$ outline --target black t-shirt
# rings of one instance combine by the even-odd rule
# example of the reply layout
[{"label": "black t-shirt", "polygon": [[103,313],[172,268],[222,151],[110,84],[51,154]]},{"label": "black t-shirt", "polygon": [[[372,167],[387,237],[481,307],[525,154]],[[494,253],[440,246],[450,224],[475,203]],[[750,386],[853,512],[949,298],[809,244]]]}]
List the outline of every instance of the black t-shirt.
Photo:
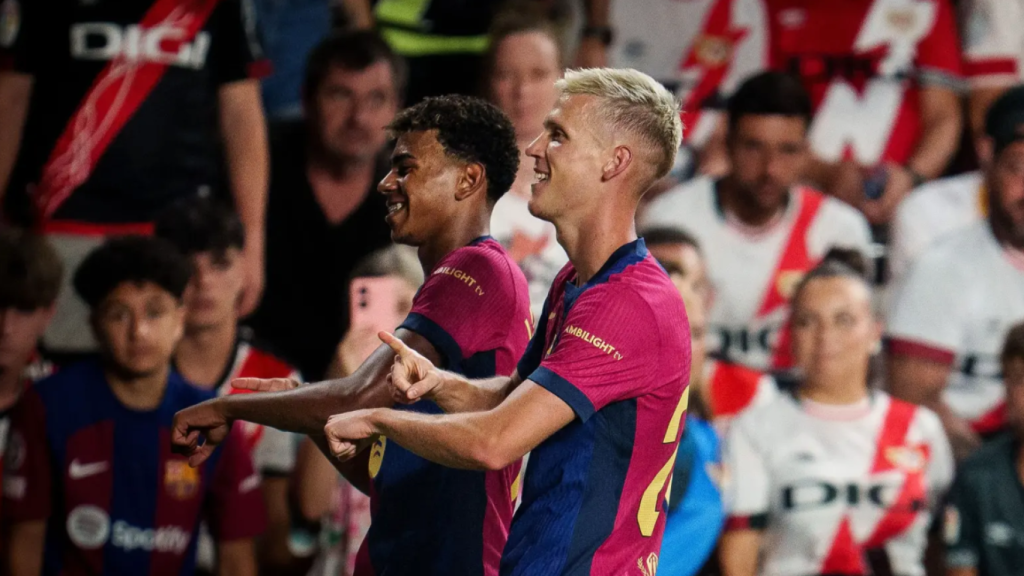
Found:
[{"label": "black t-shirt", "polygon": [[[32,75],[34,83],[18,159],[8,187],[7,208],[18,221],[29,219],[29,194],[37,198],[48,189],[70,194],[51,215],[53,219],[97,223],[149,222],[170,202],[203,189],[223,190],[221,141],[218,126],[218,87],[261,74],[267,70],[254,31],[249,0],[0,0],[4,23],[0,32],[0,68]],[[98,158],[90,172],[90,157]]]},{"label": "black t-shirt", "polygon": [[963,463],[951,490],[944,518],[944,530],[947,547],[946,560],[949,568],[974,568],[980,576],[1018,576],[1024,566],[1024,489],[1017,470],[1018,441],[1010,435],[1005,435],[986,444]]},{"label": "black t-shirt", "polygon": [[387,212],[384,197],[376,192],[376,185],[387,172],[383,161],[373,179],[371,192],[346,220],[334,226],[327,221],[308,181],[305,132],[301,121],[271,125],[271,180],[267,212],[266,283],[262,303],[250,322],[258,336],[298,368],[307,380],[321,380],[337,346],[349,325],[349,277],[354,266],[368,254],[391,244],[390,230],[384,219]]}]

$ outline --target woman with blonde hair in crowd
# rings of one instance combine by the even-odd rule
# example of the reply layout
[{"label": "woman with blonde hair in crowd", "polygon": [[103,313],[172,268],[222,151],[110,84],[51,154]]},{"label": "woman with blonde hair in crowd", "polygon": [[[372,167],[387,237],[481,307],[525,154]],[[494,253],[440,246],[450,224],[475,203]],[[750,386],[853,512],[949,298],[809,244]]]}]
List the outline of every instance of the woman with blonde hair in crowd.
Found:
[{"label": "woman with blonde hair in crowd", "polygon": [[496,204],[492,214],[491,233],[506,249],[523,270],[529,283],[533,313],[537,316],[553,280],[568,258],[556,239],[554,226],[533,216],[528,208],[534,177],[534,160],[525,155],[525,149],[543,130],[543,121],[558,97],[554,82],[562,76],[563,55],[558,34],[553,24],[543,19],[516,15],[509,15],[498,21],[492,33],[490,49],[485,59],[484,90],[485,96],[511,118],[522,155],[516,180],[509,191]]},{"label": "woman with blonde hair in crowd", "polygon": [[902,402],[871,386],[870,369],[872,357],[880,348],[881,326],[872,309],[871,289],[865,278],[866,262],[856,250],[834,249],[797,286],[792,301],[792,347],[798,370],[798,382],[773,402],[742,415],[733,422],[726,442],[728,519],[720,547],[720,560],[724,576],[791,576],[795,574],[891,574],[895,576],[924,576],[923,560],[931,518],[939,497],[947,488],[953,476],[953,456],[937,415],[924,408]]}]

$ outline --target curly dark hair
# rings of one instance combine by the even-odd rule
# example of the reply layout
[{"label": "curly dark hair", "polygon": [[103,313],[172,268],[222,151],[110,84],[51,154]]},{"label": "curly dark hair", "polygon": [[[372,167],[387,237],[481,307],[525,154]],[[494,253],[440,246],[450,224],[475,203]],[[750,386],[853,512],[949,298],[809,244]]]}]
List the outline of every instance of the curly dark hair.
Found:
[{"label": "curly dark hair", "polygon": [[90,307],[95,307],[120,285],[129,282],[138,284],[150,282],[167,291],[180,301],[192,274],[191,263],[170,242],[161,238],[141,236],[123,236],[111,238],[90,253],[76,271],[73,282],[76,291]]},{"label": "curly dark hair", "polygon": [[58,295],[63,275],[63,266],[60,258],[52,246],[43,236],[19,229],[0,227],[0,309],[13,308],[25,311],[35,310],[53,305]]},{"label": "curly dark hair", "polygon": [[438,140],[447,154],[464,161],[483,164],[488,183],[487,194],[491,201],[495,202],[508,191],[515,179],[518,170],[520,155],[511,121],[500,109],[480,98],[458,95],[449,95],[425,99],[421,102],[400,112],[388,128],[394,138],[406,133],[436,130]]},{"label": "curly dark hair", "polygon": [[155,229],[156,236],[170,241],[178,251],[185,255],[190,256],[204,252],[210,252],[216,257],[222,257],[230,248],[243,249],[245,241],[245,230],[237,214],[225,204],[211,199],[196,196],[180,200],[161,212],[156,222]]}]

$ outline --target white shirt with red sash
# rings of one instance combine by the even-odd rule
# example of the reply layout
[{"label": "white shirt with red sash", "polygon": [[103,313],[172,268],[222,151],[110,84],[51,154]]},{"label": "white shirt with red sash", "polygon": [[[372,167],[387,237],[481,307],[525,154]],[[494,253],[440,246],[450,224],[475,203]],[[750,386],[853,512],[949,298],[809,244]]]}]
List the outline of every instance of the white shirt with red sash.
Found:
[{"label": "white shirt with red sash", "polygon": [[867,256],[871,254],[870,230],[864,217],[850,206],[805,187],[794,188],[784,211],[774,223],[756,231],[744,227],[720,209],[717,202],[714,181],[709,178],[699,178],[669,191],[653,200],[643,216],[642,229],[658,226],[678,227],[694,235],[701,244],[714,292],[710,315],[709,349],[730,360],[760,370],[790,367],[788,341],[783,329],[789,313],[788,301],[792,290],[805,273],[814,267],[830,248],[837,246],[856,248]]},{"label": "white shirt with red sash", "polygon": [[790,394],[781,394],[774,402],[746,413],[733,422],[726,444],[727,479],[725,489],[728,513],[726,530],[755,529],[764,531],[762,576],[788,576],[796,574],[869,574],[869,550],[883,551],[893,574],[904,576],[923,576],[922,560],[933,510],[952,480],[954,468],[951,450],[938,417],[926,409],[893,399],[881,392],[874,392],[859,405],[833,406],[798,400]]},{"label": "white shirt with red sash", "polygon": [[1024,255],[1000,245],[996,240],[987,221],[983,221],[939,239],[916,260],[892,299],[887,320],[887,335],[890,354],[916,357],[948,365],[952,369],[943,397],[954,413],[970,421],[977,433],[992,433],[1004,425],[1004,388],[999,357],[1006,334],[1013,325],[1024,320]]}]

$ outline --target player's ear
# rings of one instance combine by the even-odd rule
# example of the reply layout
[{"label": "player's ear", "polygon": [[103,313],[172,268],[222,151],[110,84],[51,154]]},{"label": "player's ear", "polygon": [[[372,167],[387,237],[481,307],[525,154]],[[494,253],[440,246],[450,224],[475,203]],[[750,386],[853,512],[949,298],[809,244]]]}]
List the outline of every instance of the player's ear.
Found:
[{"label": "player's ear", "polygon": [[475,162],[465,164],[457,184],[455,196],[456,200],[461,201],[473,196],[478,193],[482,194],[486,194],[487,181],[486,178],[486,171],[483,165]]},{"label": "player's ear", "polygon": [[602,181],[608,181],[626,171],[633,161],[633,153],[627,146],[619,145],[614,148],[611,157],[607,160],[602,168]]}]

